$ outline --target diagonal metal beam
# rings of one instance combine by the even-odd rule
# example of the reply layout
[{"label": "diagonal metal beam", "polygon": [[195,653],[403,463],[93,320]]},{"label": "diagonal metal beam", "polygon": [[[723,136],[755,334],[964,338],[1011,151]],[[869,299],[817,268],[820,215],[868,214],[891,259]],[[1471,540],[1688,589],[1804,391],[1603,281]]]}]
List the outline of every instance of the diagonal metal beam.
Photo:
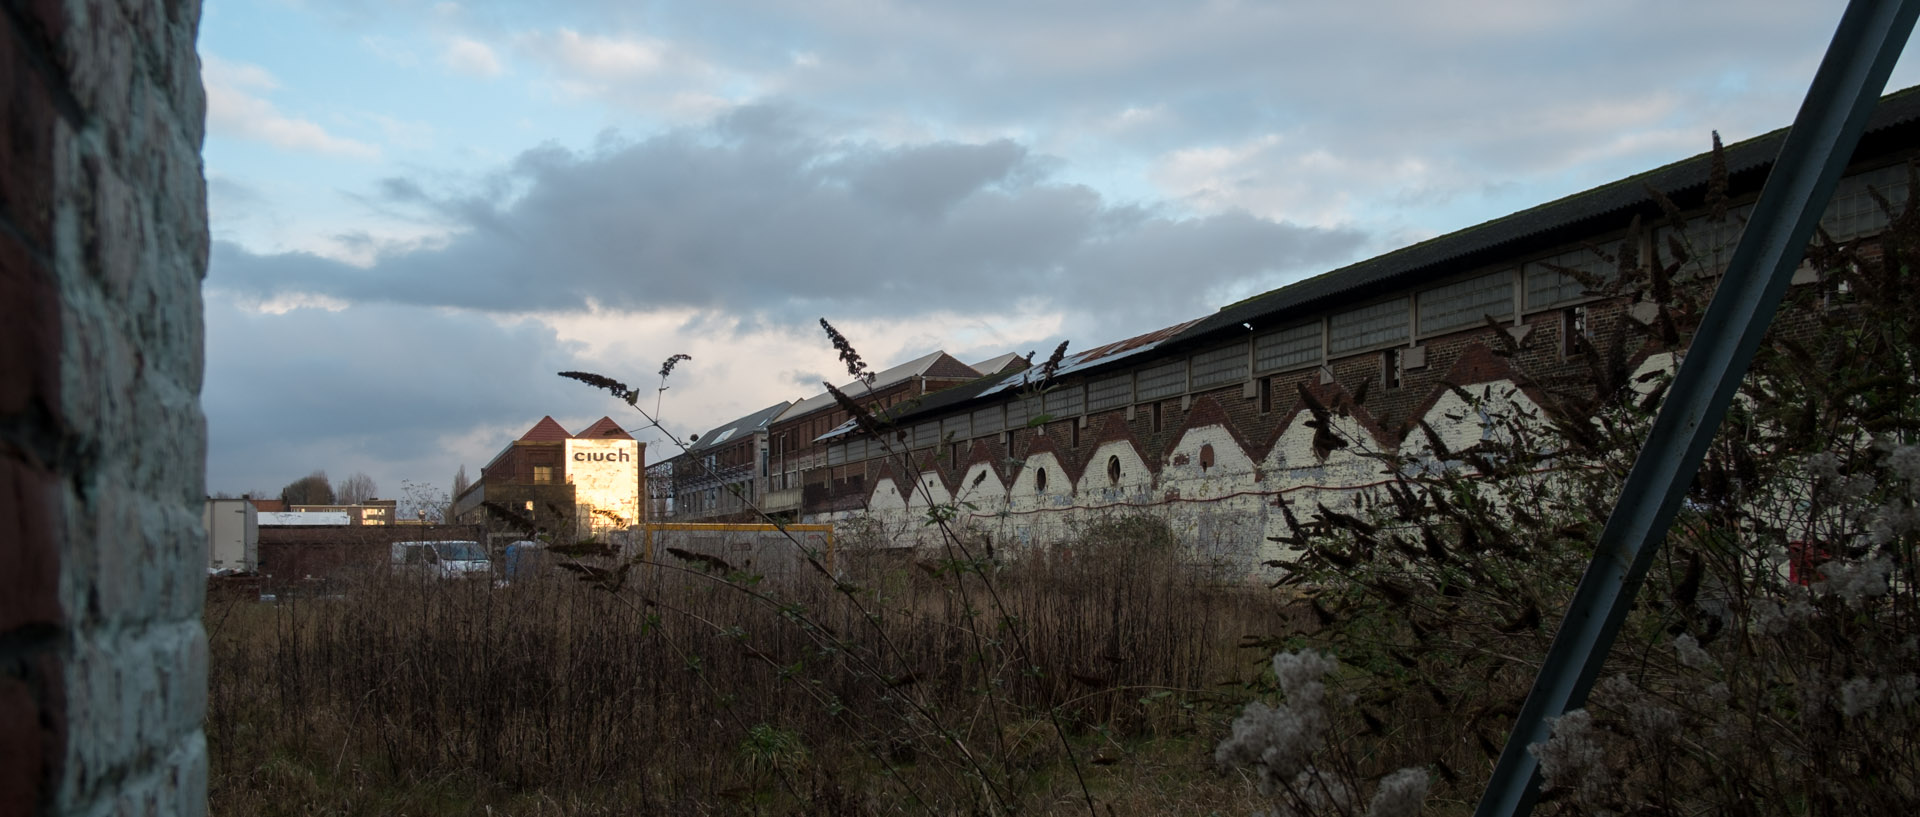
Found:
[{"label": "diagonal metal beam", "polygon": [[1651,562],[1787,288],[1807,244],[1920,13],[1920,0],[1852,0],[1847,8],[1717,290],[1596,545],[1593,560],[1582,579],[1475,813],[1479,817],[1514,817],[1531,814],[1539,783],[1538,763],[1527,748],[1549,738],[1548,720],[1583,705]]}]

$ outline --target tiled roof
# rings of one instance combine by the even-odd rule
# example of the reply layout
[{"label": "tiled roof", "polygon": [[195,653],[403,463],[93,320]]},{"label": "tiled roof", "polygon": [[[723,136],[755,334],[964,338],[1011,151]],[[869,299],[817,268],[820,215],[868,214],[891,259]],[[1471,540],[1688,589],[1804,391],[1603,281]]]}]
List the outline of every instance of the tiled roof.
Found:
[{"label": "tiled roof", "polygon": [[521,441],[537,441],[541,442],[562,441],[572,438],[567,431],[550,416],[545,416],[520,438]]},{"label": "tiled roof", "polygon": [[631,435],[609,417],[604,416],[574,437],[578,439],[633,439]]}]

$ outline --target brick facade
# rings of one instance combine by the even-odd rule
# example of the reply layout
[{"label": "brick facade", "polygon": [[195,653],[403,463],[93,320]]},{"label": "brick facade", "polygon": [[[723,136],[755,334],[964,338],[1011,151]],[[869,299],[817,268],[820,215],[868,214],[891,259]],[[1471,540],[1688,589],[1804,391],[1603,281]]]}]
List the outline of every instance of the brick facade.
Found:
[{"label": "brick facade", "polygon": [[[484,526],[496,540],[543,536],[553,541],[565,542],[622,535],[645,519],[645,447],[606,416],[575,435],[568,432],[549,416],[541,419],[529,431],[507,445],[481,469],[480,478],[453,500],[453,516],[458,523]],[[616,508],[603,507],[596,513],[594,502],[609,506],[605,495],[616,489],[624,489],[630,500]],[[618,463],[598,459],[605,452],[583,450],[610,446],[622,448]]]},{"label": "brick facade", "polygon": [[389,568],[391,546],[394,542],[459,540],[485,542],[485,530],[480,525],[443,525],[347,526],[313,526],[261,527],[260,531],[258,572],[260,590],[276,593],[295,592],[308,585],[317,591],[337,591],[339,583],[348,583],[383,573]]},{"label": "brick facade", "polygon": [[201,529],[205,430],[198,400],[203,362],[199,288],[209,248],[200,158],[205,108],[195,49],[197,1],[118,3],[10,2],[0,24],[0,229],[0,492],[0,815],[107,813],[200,814],[205,810],[205,637],[200,625],[205,539]]}]

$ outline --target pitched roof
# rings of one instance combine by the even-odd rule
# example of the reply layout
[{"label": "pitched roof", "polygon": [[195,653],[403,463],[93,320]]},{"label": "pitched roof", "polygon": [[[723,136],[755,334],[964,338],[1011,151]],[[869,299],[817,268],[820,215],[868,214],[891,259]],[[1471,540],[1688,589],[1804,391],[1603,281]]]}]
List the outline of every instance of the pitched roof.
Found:
[{"label": "pitched roof", "polygon": [[[1082,373],[1128,357],[1147,352],[1167,343],[1198,322],[1193,320],[1064,356],[1050,376],[1056,379],[1070,373]],[[1041,381],[1046,375],[1043,364],[1035,364],[1021,371],[1014,377],[1001,381],[998,388],[986,390],[983,394],[1006,389],[1043,385]]]},{"label": "pitched roof", "polygon": [[544,417],[519,439],[523,441],[563,441],[571,438],[564,428],[549,415]]},{"label": "pitched roof", "polygon": [[574,437],[578,439],[633,439],[631,435],[609,417],[604,416]]},{"label": "pitched roof", "polygon": [[[936,376],[946,376],[956,366],[970,372],[974,371],[942,351],[936,351],[877,373],[871,386],[857,381],[850,381],[837,387],[842,391],[856,398],[870,389],[878,391],[914,377],[929,374],[931,369]],[[802,416],[831,405],[835,402],[829,392],[824,392],[792,404],[776,419],[784,420]]]},{"label": "pitched roof", "polygon": [[[1005,368],[973,382],[934,392],[916,399],[903,402],[877,415],[884,421],[901,422],[920,416],[945,411],[980,398],[1028,387],[1041,388],[1042,365],[1035,364],[1022,368]],[[1082,373],[1159,347],[1197,321],[1188,321],[1065,356],[1052,374],[1055,379],[1070,373]],[[853,431],[858,423],[850,419],[815,439],[819,441],[842,436]]]},{"label": "pitched roof", "polygon": [[[1447,273],[1510,260],[1623,228],[1633,214],[1656,218],[1662,213],[1651,191],[1660,191],[1684,208],[1697,204],[1704,194],[1711,168],[1710,152],[1693,157],[1372,258],[1231,304],[1204,318],[1170,342],[1180,346],[1246,330],[1245,323],[1257,329],[1306,317],[1333,303],[1350,300]],[[1854,156],[1856,161],[1911,144],[1911,139],[1887,138],[1890,133],[1920,123],[1920,85],[1882,97]],[[1788,129],[1784,128],[1723,148],[1733,190],[1756,191],[1777,158]]]},{"label": "pitched roof", "polygon": [[789,402],[783,401],[715,428],[702,435],[699,440],[688,447],[687,453],[692,454],[727,443],[764,429],[789,406]]},{"label": "pitched roof", "polygon": [[1015,353],[1009,352],[1001,355],[968,365],[974,370],[984,376],[1002,373],[1019,360],[1024,367],[1024,357]]}]

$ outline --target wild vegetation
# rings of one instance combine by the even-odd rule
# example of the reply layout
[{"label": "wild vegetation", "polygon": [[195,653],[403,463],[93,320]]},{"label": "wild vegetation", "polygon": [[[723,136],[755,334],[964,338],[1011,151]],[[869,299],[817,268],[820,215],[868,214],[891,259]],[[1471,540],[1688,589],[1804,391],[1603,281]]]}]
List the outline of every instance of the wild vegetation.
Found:
[{"label": "wild vegetation", "polygon": [[[1920,316],[1912,264],[1920,255],[1920,197],[1882,203],[1894,224],[1882,241],[1843,245],[1819,239],[1808,255],[1817,283],[1795,287],[1693,485],[1588,705],[1559,719],[1548,742],[1532,747],[1544,776],[1541,813],[1820,815],[1914,813],[1920,805],[1920,599],[1914,556],[1920,530]],[[1669,374],[1633,375],[1635,354],[1682,350],[1711,295],[1716,260],[1689,242],[1677,210],[1670,211],[1671,238],[1642,258],[1639,225],[1611,252],[1619,273],[1588,288],[1652,306],[1647,323],[1623,322],[1585,344],[1586,373],[1576,379],[1520,384],[1537,409],[1484,389],[1461,395],[1492,424],[1489,436],[1467,449],[1449,451],[1432,428],[1420,428],[1382,470],[1399,476],[1364,514],[1316,513],[1294,521],[1288,583],[1303,590],[1325,630],[1282,640],[1275,669],[1286,696],[1280,708],[1250,707],[1220,747],[1220,759],[1259,772],[1262,789],[1285,814],[1354,814],[1363,792],[1402,800],[1417,769],[1432,770],[1429,806],[1463,812],[1476,801],[1648,426]],[[1727,212],[1721,188],[1708,191],[1713,216]],[[1367,814],[1404,813],[1377,801]]]},{"label": "wild vegetation", "polygon": [[1131,518],[1087,529],[1072,559],[1041,556],[999,568],[995,603],[971,577],[980,566],[925,556],[837,557],[838,582],[760,580],[696,558],[633,564],[570,562],[576,569],[495,589],[484,582],[373,581],[339,598],[291,598],[274,605],[216,599],[208,611],[213,676],[207,729],[214,759],[211,786],[215,813],[282,814],[654,813],[675,814],[1085,813],[1087,796],[1122,813],[1247,810],[1246,787],[1213,769],[1209,755],[1215,732],[1242,700],[1263,656],[1238,648],[1237,634],[1279,628],[1289,613],[1270,593],[1192,584],[1163,525]]},{"label": "wild vegetation", "polygon": [[[703,554],[585,563],[507,587],[374,581],[343,599],[211,603],[213,805],[223,813],[1121,814],[1466,814],[1478,797],[1664,388],[1664,374],[1634,375],[1644,355],[1683,349],[1715,281],[1710,250],[1689,244],[1676,208],[1665,240],[1647,255],[1641,225],[1612,250],[1618,273],[1588,287],[1647,307],[1581,341],[1582,377],[1518,384],[1525,401],[1484,388],[1459,393],[1491,426],[1481,442],[1451,451],[1433,428],[1414,427],[1398,452],[1372,452],[1392,478],[1358,514],[1291,508],[1287,581],[1275,588],[1216,587],[1194,579],[1166,527],[1147,515],[1087,525],[1069,547],[998,554],[935,505],[926,522],[944,531],[939,549],[803,554],[812,572],[770,581]],[[1920,209],[1909,195],[1885,240],[1856,246],[1817,242],[1809,257],[1817,282],[1796,288],[1697,479],[1589,705],[1560,719],[1540,757],[1547,813],[1820,815],[1913,813],[1920,809],[1920,608],[1914,548],[1920,537],[1920,315],[1910,263],[1920,251]],[[606,377],[572,374],[636,406],[639,392]],[[865,370],[850,342],[830,331],[853,375]],[[1724,216],[1724,187],[1716,184],[1707,202]],[[875,432],[884,423],[843,400]]]}]

